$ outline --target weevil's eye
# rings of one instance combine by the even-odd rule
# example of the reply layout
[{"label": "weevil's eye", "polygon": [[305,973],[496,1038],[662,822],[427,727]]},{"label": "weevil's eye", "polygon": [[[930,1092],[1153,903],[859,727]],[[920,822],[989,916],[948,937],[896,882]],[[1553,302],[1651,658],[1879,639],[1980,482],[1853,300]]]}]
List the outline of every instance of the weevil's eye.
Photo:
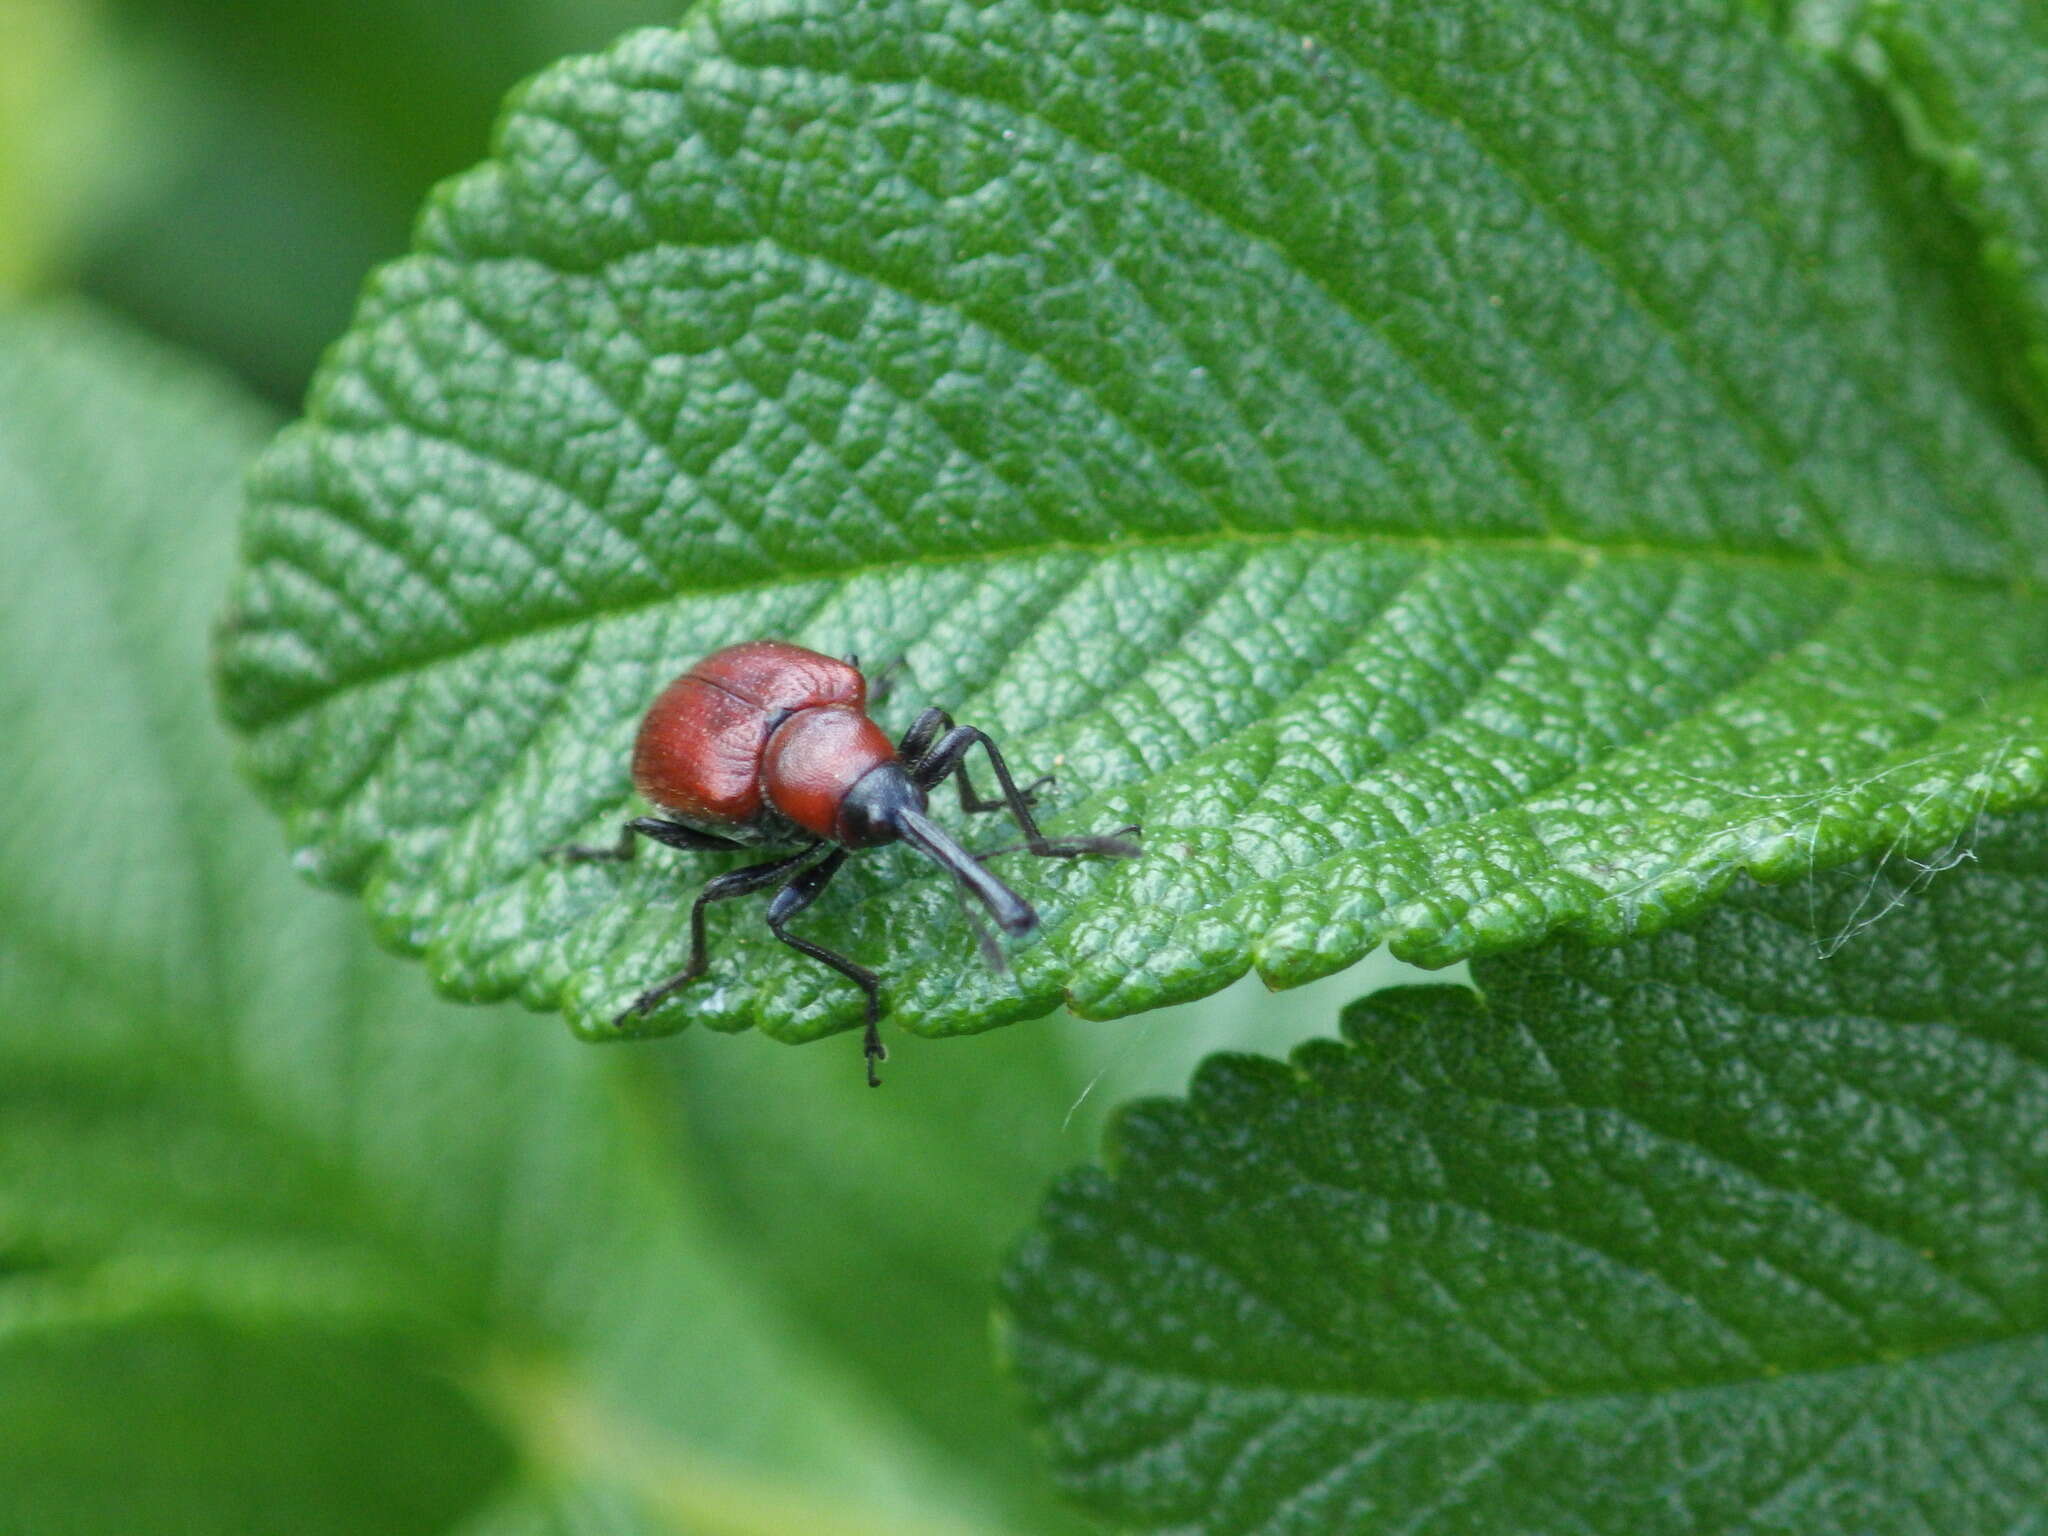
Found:
[{"label": "weevil's eye", "polygon": [[836,840],[846,847],[872,847],[900,838],[900,814],[905,808],[922,813],[927,807],[927,794],[911,778],[900,763],[884,763],[864,774],[842,798],[837,819]]}]

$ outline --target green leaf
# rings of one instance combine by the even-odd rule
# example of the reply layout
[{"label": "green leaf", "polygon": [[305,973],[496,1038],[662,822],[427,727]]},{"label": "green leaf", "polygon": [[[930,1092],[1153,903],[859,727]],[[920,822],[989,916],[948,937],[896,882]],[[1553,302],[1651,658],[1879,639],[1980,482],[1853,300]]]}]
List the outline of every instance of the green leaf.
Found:
[{"label": "green leaf", "polygon": [[2016,386],[2043,442],[2048,442],[2048,3],[2031,0],[1871,0],[1842,46],[1884,89],[1919,150],[1944,172],[1946,188],[1976,238],[1985,276],[2010,328]]},{"label": "green leaf", "polygon": [[306,1330],[243,1330],[172,1308],[141,1308],[108,1320],[95,1309],[58,1307],[37,1312],[26,1328],[9,1319],[0,1348],[0,1424],[7,1519],[16,1530],[120,1533],[149,1529],[228,1533],[289,1529],[295,1536],[441,1530],[508,1473],[505,1442],[450,1383],[422,1373],[418,1361],[386,1339]]},{"label": "green leaf", "polygon": [[[2048,495],[1984,376],[1983,338],[1932,237],[1903,152],[1851,83],[1781,46],[1747,7],[1266,2],[1119,10],[735,0],[551,71],[516,95],[491,161],[432,200],[413,256],[377,276],[298,424],[263,459],[221,662],[226,705],[309,870],[366,895],[380,931],[456,995],[562,1008],[588,1034],[678,959],[700,858],[563,869],[543,850],[604,834],[632,809],[626,759],[637,716],[666,679],[712,647],[761,634],[905,663],[889,724],[934,700],[1001,735],[1026,774],[1058,769],[1060,830],[1146,825],[1147,858],[1009,868],[1049,917],[1044,940],[989,976],[942,879],[898,848],[864,860],[806,920],[817,937],[881,966],[896,1022],[939,1035],[1073,1007],[1103,1017],[1203,995],[1253,968],[1281,987],[1339,970],[1379,943],[1431,965],[1568,930],[1614,939],[1698,910],[1741,869],[1779,880],[1891,845],[1925,852],[2048,776]],[[719,913],[714,974],[651,1020],[812,1038],[858,1017],[852,988],[772,943],[754,913]]]},{"label": "green leaf", "polygon": [[1013,1351],[1070,1492],[1121,1527],[1210,1533],[1563,1531],[1683,1536],[1709,1532],[2002,1533],[2031,1528],[2048,1490],[2048,830],[2041,815],[1986,822],[1980,842],[1950,850],[1944,875],[1902,859],[1733,897],[1692,929],[1608,950],[1570,942],[1473,966],[1479,989],[1393,988],[1347,1011],[1345,1039],[1303,1046],[1290,1068],[1260,1058],[1214,1057],[1183,1100],[1138,1104],[1115,1125],[1108,1168],[1064,1180],[1006,1279]]},{"label": "green leaf", "polygon": [[[77,1533],[617,1531],[722,1536],[1030,1531],[1031,1490],[1003,1486],[874,1387],[765,1283],[705,1178],[658,1130],[669,1100],[646,1051],[593,1052],[525,1017],[431,1004],[404,967],[372,950],[355,912],[300,887],[231,769],[204,687],[205,621],[225,577],[239,467],[268,422],[214,379],[80,310],[0,319],[0,690],[0,1069],[0,1530]],[[813,1111],[763,1096],[759,1118]]]}]

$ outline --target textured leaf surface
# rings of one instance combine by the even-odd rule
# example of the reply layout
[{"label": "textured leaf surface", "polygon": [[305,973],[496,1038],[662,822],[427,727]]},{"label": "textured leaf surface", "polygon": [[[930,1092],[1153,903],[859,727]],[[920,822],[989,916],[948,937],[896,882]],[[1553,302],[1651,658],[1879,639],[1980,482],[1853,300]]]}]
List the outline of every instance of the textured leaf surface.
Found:
[{"label": "textured leaf surface", "polygon": [[2048,441],[2048,3],[2036,0],[1872,0],[1850,42],[1851,53],[1888,90],[1920,149],[1942,168],[1952,197],[1975,234],[1991,289],[2006,306],[2017,357],[2018,384],[2044,441]]},{"label": "textured leaf surface", "polygon": [[[655,1051],[592,1052],[527,1017],[434,1004],[405,967],[373,950],[356,914],[294,881],[264,815],[235,780],[203,683],[207,618],[226,574],[238,474],[264,423],[211,379],[99,322],[69,312],[0,324],[0,773],[0,1207],[0,1530],[84,1536],[603,1531],[609,1536],[978,1536],[1062,1528],[1040,1520],[1009,1440],[960,1458],[781,1299],[690,1159],[653,1128],[677,1098],[650,1075]],[[929,1218],[924,1241],[983,1279],[969,1338],[982,1345],[993,1247]],[[838,1110],[822,1094],[786,1110],[765,1075],[725,1079],[766,1135],[785,1111],[828,1126]],[[861,1108],[916,1146],[917,1099],[859,1092]],[[942,1318],[904,1318],[936,1357],[961,1362],[957,1298]],[[1012,1070],[1013,1097],[1055,1118],[1076,1089],[1062,1078],[1035,1097]],[[1014,1182],[1029,1190],[1053,1165],[1048,1152]],[[936,1362],[919,1379],[961,1395]],[[820,1231],[815,1262],[845,1263]],[[748,1155],[736,1124],[724,1138],[735,1160]]]},{"label": "textured leaf surface", "polygon": [[[539,856],[630,811],[626,755],[638,714],[667,677],[714,646],[761,633],[907,663],[892,714],[937,701],[1004,736],[1027,771],[1060,771],[1059,828],[1146,824],[1151,852],[1131,865],[1012,868],[1050,921],[1007,978],[985,975],[943,882],[898,850],[865,860],[807,920],[816,934],[886,967],[886,1000],[906,1028],[943,1034],[1073,1006],[1106,1016],[1204,994],[1252,967],[1280,986],[1335,971],[1382,941],[1429,964],[1525,943],[1559,926],[1613,938],[1697,908],[1742,867],[1779,879],[1892,844],[1924,850],[2043,783],[2048,499],[1990,377],[1989,344],[1931,244],[1909,161],[1851,83],[1784,49],[1744,7],[1314,3],[1084,7],[734,0],[549,73],[517,96],[492,161],[435,197],[413,256],[379,276],[297,425],[263,461],[222,662],[227,704],[308,868],[367,895],[382,932],[462,997],[516,996],[597,1032],[641,983],[674,967],[699,859],[562,870]],[[715,975],[654,1020],[813,1037],[855,1017],[852,990],[767,941],[755,914],[722,913]]]},{"label": "textured leaf surface", "polygon": [[1015,1361],[1050,1426],[1054,1459],[1073,1492],[1124,1527],[1210,1533],[1855,1533],[2013,1533],[2039,1529],[2048,1493],[2048,817],[1988,824],[1971,865],[1937,878],[1906,862],[1733,897],[1693,929],[1599,951],[1569,942],[1473,966],[1481,990],[1394,988],[1347,1012],[1345,1040],[1304,1046],[1290,1068],[1258,1058],[1213,1058],[1186,1099],[1136,1105],[1116,1125],[1110,1171],[1078,1174],[1058,1187],[1008,1280]]}]

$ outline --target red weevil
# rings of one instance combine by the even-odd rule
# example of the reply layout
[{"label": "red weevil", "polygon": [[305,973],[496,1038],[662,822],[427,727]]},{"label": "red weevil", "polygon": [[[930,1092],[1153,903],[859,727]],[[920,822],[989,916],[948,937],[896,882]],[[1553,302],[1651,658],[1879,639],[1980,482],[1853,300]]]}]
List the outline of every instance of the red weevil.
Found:
[{"label": "red weevil", "polygon": [[[1024,836],[1020,848],[1042,857],[1135,856],[1134,826],[1110,835],[1047,839],[1031,814],[1035,794],[1049,779],[1019,789],[994,741],[973,726],[956,725],[943,709],[927,708],[894,745],[867,713],[870,689],[854,658],[840,660],[786,643],[763,640],[726,647],[692,666],[660,693],[641,723],[631,765],[636,790],[666,815],[629,820],[612,847],[567,846],[557,852],[571,861],[631,859],[639,836],[681,849],[794,848],[792,852],[719,875],[705,884],[690,912],[690,956],[684,968],[644,990],[615,1022],[645,1014],[707,971],[706,905],[780,885],[766,912],[767,925],[780,941],[850,978],[866,995],[864,1054],[870,1086],[879,1086],[876,1064],[887,1056],[877,1028],[881,1008],[877,975],[854,961],[787,930],[788,923],[818,897],[852,851],[904,840],[937,863],[982,904],[1002,932],[1018,938],[1037,928],[1036,910],[973,855],[927,816],[929,790],[953,776],[964,812],[1008,811]],[[965,754],[983,746],[1002,792],[982,799],[966,775]],[[997,964],[1001,952],[984,942],[984,953]]]}]

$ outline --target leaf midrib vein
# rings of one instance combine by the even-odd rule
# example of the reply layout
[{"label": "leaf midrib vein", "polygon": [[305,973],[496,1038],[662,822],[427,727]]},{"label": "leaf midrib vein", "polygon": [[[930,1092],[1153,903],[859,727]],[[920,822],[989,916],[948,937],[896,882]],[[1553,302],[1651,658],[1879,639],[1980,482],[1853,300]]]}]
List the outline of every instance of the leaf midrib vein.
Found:
[{"label": "leaf midrib vein", "polygon": [[[1862,585],[1880,584],[2004,595],[2016,601],[2036,601],[2040,595],[2025,576],[1999,581],[1967,574],[1914,572],[1842,566],[1809,554],[1778,551],[1734,551],[1621,541],[1602,543],[1552,537],[1463,535],[1456,537],[1374,530],[1335,532],[1318,529],[1235,532],[1211,529],[1189,534],[1136,536],[1107,541],[1055,540],[1027,547],[1006,547],[979,553],[878,560],[831,570],[781,572],[729,582],[660,592],[587,612],[545,616],[536,622],[468,638],[461,644],[425,650],[364,671],[287,706],[244,721],[245,730],[262,730],[281,725],[349,694],[479,652],[590,623],[629,616],[668,604],[701,598],[728,597],[807,583],[836,583],[921,568],[965,567],[1058,554],[1077,554],[1102,559],[1157,552],[1199,551],[1230,544],[1275,545],[1308,543],[1414,551],[1435,558],[1554,554],[1592,565],[1605,561],[1673,561],[1776,571]],[[334,509],[302,503],[304,510],[332,518]]]}]

